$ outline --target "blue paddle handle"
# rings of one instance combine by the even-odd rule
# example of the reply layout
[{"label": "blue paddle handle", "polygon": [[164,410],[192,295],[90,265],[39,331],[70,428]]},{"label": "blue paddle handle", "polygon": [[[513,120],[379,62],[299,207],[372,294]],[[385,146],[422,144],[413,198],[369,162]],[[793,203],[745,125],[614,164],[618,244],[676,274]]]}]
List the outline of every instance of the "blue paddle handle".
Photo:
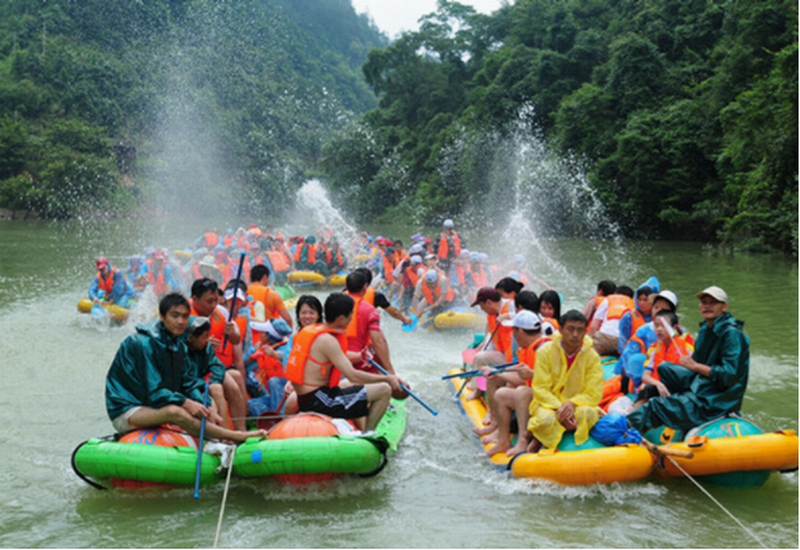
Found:
[{"label": "blue paddle handle", "polygon": [[[431,407],[421,399],[417,396],[408,388],[405,385],[401,384],[401,389],[407,393],[413,398],[421,405],[429,411],[434,416],[438,415],[438,412]],[[390,373],[376,362],[370,358],[366,358],[368,362],[377,369],[383,374],[388,376]]]},{"label": "blue paddle handle", "polygon": [[[206,422],[206,418],[204,416],[201,420],[198,448],[198,454],[196,470],[195,483],[194,498],[199,500],[200,492],[200,485],[201,471],[203,452],[204,438]],[[209,391],[209,384],[206,380],[203,398],[203,406],[207,406]]]},{"label": "blue paddle handle", "polygon": [[[442,376],[442,380],[445,380],[455,378],[469,378],[469,377],[481,375],[481,371],[476,369],[477,370],[471,370]],[[494,367],[490,374],[495,374],[509,367],[519,364],[518,360],[509,363],[498,365]]]}]

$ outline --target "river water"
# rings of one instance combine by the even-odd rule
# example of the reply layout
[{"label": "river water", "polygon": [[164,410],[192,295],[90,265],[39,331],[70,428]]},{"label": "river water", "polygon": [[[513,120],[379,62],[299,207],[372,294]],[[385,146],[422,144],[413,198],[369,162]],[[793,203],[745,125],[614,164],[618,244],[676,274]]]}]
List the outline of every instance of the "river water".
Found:
[{"label": "river water", "polygon": [[[457,363],[470,335],[424,332],[406,333],[389,317],[384,323],[396,367],[420,396],[441,412],[436,418],[409,400],[408,431],[390,465],[376,478],[340,480],[324,490],[299,492],[268,481],[232,480],[219,545],[227,547],[751,547],[759,545],[687,480],[651,481],[595,487],[563,487],[514,479],[494,471],[480,455],[480,448],[440,376]],[[175,247],[191,242],[204,228],[196,223],[130,221],[104,222],[0,222],[0,365],[0,422],[3,434],[0,458],[6,466],[0,474],[0,547],[209,547],[213,544],[224,484],[204,489],[200,500],[193,500],[191,488],[160,492],[96,491],[76,477],[70,467],[70,453],[81,441],[112,432],[104,407],[104,376],[120,341],[133,330],[133,323],[107,327],[75,311],[93,275],[93,259],[102,254],[123,267],[127,257],[149,245]],[[547,242],[546,262],[531,261],[538,273],[564,294],[567,307],[582,307],[600,279],[609,278],[636,286],[654,273],[681,298],[682,323],[695,333],[699,320],[694,293],[714,283],[725,288],[731,298],[731,311],[743,321],[752,341],[751,376],[743,412],[765,430],[798,428],[798,264],[775,256],[721,256],[696,244],[664,242],[611,244],[585,241]],[[737,490],[709,487],[712,495],[769,547],[798,547],[798,479],[796,473],[772,476],[762,488]],[[498,239],[471,237],[486,250],[497,252]],[[394,234],[408,236],[418,228],[393,228]]]}]

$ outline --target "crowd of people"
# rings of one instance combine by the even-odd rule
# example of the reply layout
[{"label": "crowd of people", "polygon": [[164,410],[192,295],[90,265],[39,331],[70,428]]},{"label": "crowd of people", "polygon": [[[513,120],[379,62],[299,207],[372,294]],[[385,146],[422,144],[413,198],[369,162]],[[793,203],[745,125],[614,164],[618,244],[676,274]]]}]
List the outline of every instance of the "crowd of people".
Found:
[{"label": "crowd of people", "polygon": [[[633,427],[643,431],[663,424],[681,430],[740,410],[749,368],[749,340],[728,310],[728,296],[715,285],[697,293],[703,322],[696,340],[678,323],[678,297],[653,278],[634,289],[602,280],[583,310],[561,312],[562,296],[525,268],[525,258],[517,253],[504,264],[490,266],[486,254],[469,250],[449,219],[436,239],[415,234],[407,250],[401,240],[363,234],[343,248],[328,230],[318,236],[291,237],[254,226],[220,235],[212,230],[197,238],[182,265],[161,250],[148,250],[144,257],[134,256],[125,273],[100,257],[89,297],[124,305],[146,283],[160,296],[159,319],[139,328],[122,343],[108,373],[106,392],[108,414],[118,432],[171,422],[196,435],[201,417],[208,420],[210,436],[237,442],[264,432],[248,431],[246,420],[264,413],[283,414],[310,411],[353,420],[361,430],[374,430],[393,397],[404,396],[378,312],[379,308],[406,325],[412,315],[434,314],[458,303],[486,314],[485,338],[470,360],[481,375],[469,381],[469,398],[485,398],[490,410],[478,431],[491,454],[504,452],[510,455],[557,447],[565,433],[572,432],[578,446],[587,440],[599,416],[610,410],[625,414]],[[274,288],[294,268],[326,273],[348,271],[344,290],[330,293],[323,303],[313,295],[299,296],[293,317]],[[615,385],[604,379],[600,356],[616,356]],[[513,447],[510,432],[514,415],[520,431]],[[211,399],[204,404],[201,391],[207,382]],[[531,282],[541,288],[539,295],[530,288]]]}]

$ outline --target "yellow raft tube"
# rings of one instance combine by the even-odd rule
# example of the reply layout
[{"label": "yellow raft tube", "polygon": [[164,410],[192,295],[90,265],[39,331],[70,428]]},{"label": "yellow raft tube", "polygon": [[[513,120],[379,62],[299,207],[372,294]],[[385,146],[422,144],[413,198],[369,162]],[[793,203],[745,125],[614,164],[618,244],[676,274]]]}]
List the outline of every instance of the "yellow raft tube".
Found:
[{"label": "yellow raft tube", "polygon": [[[129,314],[129,310],[120,306],[113,304],[109,305],[101,305],[104,308],[114,321],[122,323],[126,321]],[[77,304],[77,309],[82,313],[90,313],[94,305],[95,305],[93,301],[87,298],[83,298]]]},{"label": "yellow raft tube", "polygon": [[[497,468],[510,469],[515,477],[547,480],[565,485],[585,485],[640,480],[649,476],[655,467],[655,456],[644,447],[636,445],[623,445],[614,447],[588,448],[584,450],[543,450],[536,454],[526,453],[519,455],[512,460],[502,452],[491,456],[490,460]],[[467,400],[468,391],[464,390],[459,397],[461,408],[475,427],[482,427],[487,408],[483,399]],[[451,380],[457,392],[465,380],[457,378]],[[452,369],[448,374],[457,374],[461,369]],[[489,445],[482,445],[485,451]]]},{"label": "yellow raft tube", "polygon": [[480,330],[484,328],[486,321],[485,316],[471,311],[467,311],[456,309],[451,309],[438,314],[434,317],[433,326],[439,330]]}]

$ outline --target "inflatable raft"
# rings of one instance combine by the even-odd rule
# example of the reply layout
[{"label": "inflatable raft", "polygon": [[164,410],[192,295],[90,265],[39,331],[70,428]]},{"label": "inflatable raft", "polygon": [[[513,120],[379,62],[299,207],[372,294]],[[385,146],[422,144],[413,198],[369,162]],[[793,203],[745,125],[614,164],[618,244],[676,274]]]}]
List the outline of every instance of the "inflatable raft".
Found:
[{"label": "inflatable raft", "polygon": [[[91,439],[79,445],[72,454],[72,466],[77,475],[92,486],[102,489],[109,487],[194,486],[197,464],[197,440],[175,427],[162,426],[156,429],[135,430],[126,434]],[[200,478],[201,484],[210,484],[220,479],[223,475],[219,457],[204,452]]]},{"label": "inflatable raft", "polygon": [[[583,485],[641,480],[650,475],[654,468],[655,458],[646,448],[636,445],[626,445],[614,447],[606,447],[591,439],[580,446],[576,446],[571,434],[566,434],[557,450],[543,450],[538,453],[524,453],[512,459],[503,452],[490,456],[491,463],[500,470],[510,470],[515,477],[547,480],[566,485]],[[459,397],[459,406],[475,428],[483,427],[482,421],[487,411],[487,407],[483,399],[467,400],[468,391],[462,391]],[[451,378],[456,393],[460,390],[464,380],[457,378]],[[457,374],[461,369],[452,369],[449,374]],[[489,445],[483,445],[484,450],[488,450]]]},{"label": "inflatable raft", "polygon": [[396,450],[405,430],[406,420],[405,401],[393,400],[373,435],[342,434],[330,418],[320,415],[306,413],[285,419],[271,429],[267,439],[249,440],[238,447],[233,462],[233,473],[241,477],[274,477],[280,481],[288,481],[294,483],[306,483],[310,481],[323,481],[342,474],[376,475],[385,465],[387,452]]},{"label": "inflatable raft", "polygon": [[287,282],[295,286],[304,287],[324,286],[327,282],[327,278],[322,274],[311,271],[294,271],[287,274]]},{"label": "inflatable raft", "polygon": [[486,320],[485,316],[474,312],[462,307],[453,307],[438,314],[431,318],[430,315],[423,315],[419,322],[419,328],[432,329],[446,331],[479,330],[485,327]]},{"label": "inflatable raft", "polygon": [[98,308],[102,308],[114,321],[122,323],[126,321],[129,315],[129,309],[114,304],[108,305],[99,305],[97,309],[94,302],[87,298],[83,298],[77,304],[77,308],[80,313],[90,313],[94,315]]},{"label": "inflatable raft", "polygon": [[332,275],[328,277],[327,284],[332,287],[344,287],[346,283],[346,278],[348,273],[343,271]]},{"label": "inflatable raft", "polygon": [[[392,400],[391,405],[373,434],[365,435],[348,430],[342,435],[332,419],[317,414],[301,414],[286,418],[272,428],[267,439],[250,439],[237,447],[233,459],[233,473],[244,478],[273,477],[279,481],[299,484],[324,481],[343,474],[357,474],[367,477],[379,473],[387,462],[386,453],[396,450],[405,430],[406,414],[404,401]],[[101,489],[112,487],[138,488],[156,486],[194,486],[197,466],[197,440],[175,427],[163,426],[156,429],[135,430],[124,435],[91,439],[77,446],[72,456],[72,468],[79,477],[94,487]],[[217,482],[225,476],[219,455],[204,452],[200,480],[203,485]]]},{"label": "inflatable raft", "polygon": [[[566,434],[557,450],[544,449],[535,454],[523,453],[511,459],[504,452],[493,455],[490,460],[496,468],[510,470],[514,477],[544,479],[567,485],[580,485],[642,480],[654,472],[664,478],[685,477],[687,474],[699,480],[729,487],[750,487],[762,485],[773,471],[788,472],[798,470],[798,437],[792,430],[764,433],[756,426],[743,418],[731,417],[716,420],[694,429],[685,434],[666,428],[655,429],[644,434],[653,450],[637,445],[604,446],[591,439],[579,447],[575,445],[571,434]],[[475,427],[481,427],[487,408],[483,399],[467,400],[467,392],[461,392],[459,399],[460,408]],[[452,378],[452,382],[456,391],[461,389],[464,379]],[[459,373],[460,369],[452,369],[449,374]]]}]

